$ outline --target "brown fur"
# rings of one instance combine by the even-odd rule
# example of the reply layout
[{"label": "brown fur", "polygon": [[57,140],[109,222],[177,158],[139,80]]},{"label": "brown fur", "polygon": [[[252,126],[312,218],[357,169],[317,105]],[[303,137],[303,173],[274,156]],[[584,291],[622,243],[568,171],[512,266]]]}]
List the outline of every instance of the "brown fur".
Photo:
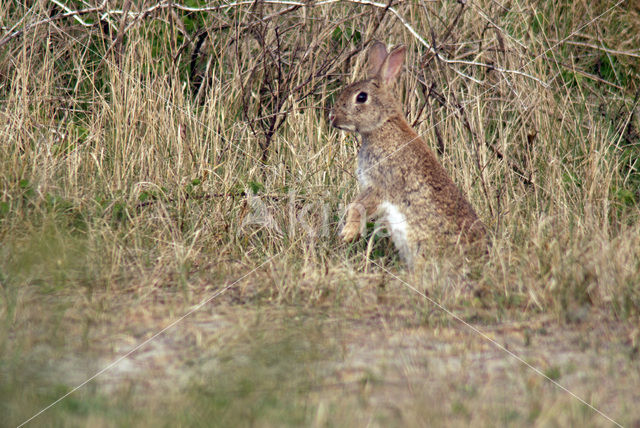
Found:
[{"label": "brown fur", "polygon": [[[388,55],[382,43],[375,43],[369,52],[370,70],[376,74],[373,78],[354,83],[346,88],[338,98],[330,116],[332,126],[360,133],[362,137],[362,145],[358,154],[358,175],[362,190],[348,209],[346,222],[342,232],[343,239],[347,241],[357,238],[361,232],[365,219],[380,211],[381,205],[385,202],[392,204],[406,219],[406,246],[399,245],[401,258],[411,267],[416,256],[458,243],[468,246],[473,243],[484,246],[485,229],[470,204],[448,175],[428,146],[407,123],[401,110],[401,105],[391,89],[404,59],[404,47],[395,48]],[[366,103],[357,99],[358,94],[367,93]],[[400,241],[391,232],[397,247]]]}]

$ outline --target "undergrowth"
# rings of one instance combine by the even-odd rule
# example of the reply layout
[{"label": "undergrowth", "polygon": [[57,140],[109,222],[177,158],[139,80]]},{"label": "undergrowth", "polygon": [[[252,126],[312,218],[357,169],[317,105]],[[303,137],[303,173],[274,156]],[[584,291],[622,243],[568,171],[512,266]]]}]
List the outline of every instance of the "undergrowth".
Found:
[{"label": "undergrowth", "polygon": [[[311,6],[260,3],[198,10],[164,7],[145,14],[145,7],[135,4],[126,20],[122,11],[104,9],[69,16],[69,11],[91,7],[78,2],[25,4],[13,1],[2,13],[0,43],[0,253],[1,361],[9,361],[13,343],[28,354],[35,346],[32,340],[16,339],[40,322],[45,336],[55,327],[54,319],[79,318],[99,300],[96,319],[109,318],[116,305],[95,296],[107,296],[120,303],[126,297],[166,293],[192,305],[202,296],[201,287],[212,293],[257,268],[227,299],[233,304],[348,310],[363,316],[375,300],[426,307],[427,303],[387,274],[386,269],[407,278],[390,242],[369,227],[367,236],[353,245],[343,245],[338,236],[345,207],[356,194],[355,161],[357,138],[330,128],[326,116],[339,89],[362,72],[364,52],[372,40],[408,45],[406,68],[397,88],[409,120],[435,152],[488,227],[492,244],[487,258],[465,264],[433,258],[415,284],[445,305],[465,311],[491,310],[490,322],[550,313],[560,322],[572,322],[575,313],[594,311],[616,320],[634,319],[640,312],[640,148],[639,83],[640,10],[601,2],[530,2],[506,7],[494,2],[393,2],[393,7],[434,50],[427,47],[389,10],[350,2]],[[438,326],[438,315],[418,313],[415,322]],[[302,411],[290,424],[307,423],[309,415]],[[84,302],[65,307],[65,298]],[[44,340],[59,344],[54,335]]]}]

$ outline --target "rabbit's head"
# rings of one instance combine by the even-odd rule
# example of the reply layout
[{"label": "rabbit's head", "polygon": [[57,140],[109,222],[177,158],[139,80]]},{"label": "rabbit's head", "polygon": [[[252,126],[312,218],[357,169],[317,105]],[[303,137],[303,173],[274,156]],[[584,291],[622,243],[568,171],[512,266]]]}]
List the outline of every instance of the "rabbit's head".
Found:
[{"label": "rabbit's head", "polygon": [[373,131],[382,125],[391,117],[402,113],[401,103],[393,93],[393,86],[400,71],[404,60],[406,47],[400,45],[387,53],[385,45],[379,42],[375,42],[368,51],[368,74],[373,77],[352,84],[346,87],[337,99],[329,116],[332,126],[344,130],[357,132],[366,134]]}]

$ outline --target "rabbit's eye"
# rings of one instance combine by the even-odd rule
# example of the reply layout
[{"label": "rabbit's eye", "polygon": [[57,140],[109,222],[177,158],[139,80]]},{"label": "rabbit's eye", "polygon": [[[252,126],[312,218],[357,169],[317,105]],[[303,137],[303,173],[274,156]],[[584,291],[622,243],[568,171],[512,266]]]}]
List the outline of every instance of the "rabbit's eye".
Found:
[{"label": "rabbit's eye", "polygon": [[367,93],[365,92],[360,92],[356,97],[356,103],[364,103],[367,101],[368,97]]}]

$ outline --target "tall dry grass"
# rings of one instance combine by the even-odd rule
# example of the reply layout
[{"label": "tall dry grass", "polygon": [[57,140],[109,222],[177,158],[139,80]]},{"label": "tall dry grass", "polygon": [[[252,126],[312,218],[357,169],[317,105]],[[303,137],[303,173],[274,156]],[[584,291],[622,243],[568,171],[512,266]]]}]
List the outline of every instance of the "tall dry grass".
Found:
[{"label": "tall dry grass", "polygon": [[[378,268],[378,264],[402,273],[389,240],[370,236],[351,246],[342,245],[337,235],[345,206],[356,193],[355,166],[358,139],[330,128],[325,115],[340,88],[363,72],[363,51],[373,39],[409,46],[406,68],[398,88],[409,120],[432,147],[489,228],[492,244],[488,259],[466,265],[464,273],[447,260],[435,259],[417,285],[448,305],[468,304],[492,309],[496,320],[506,311],[517,317],[545,311],[569,321],[585,310],[603,311],[616,318],[636,317],[640,308],[640,230],[638,219],[640,195],[639,84],[640,10],[614,2],[531,2],[503,5],[490,1],[466,2],[396,2],[391,5],[416,34],[388,9],[351,1],[299,6],[275,2],[188,10],[167,4],[128,4],[130,15],[96,4],[95,11],[75,14],[69,11],[92,8],[72,2],[66,10],[52,2],[12,3],[2,13],[0,44],[0,243],[2,346],[35,319],[51,326],[63,295],[89,303],[95,294],[110,296],[114,301],[181,290],[189,303],[269,261],[235,289],[234,300],[246,304],[298,304],[318,308],[345,306],[357,312],[369,302],[363,294],[391,284],[395,293],[413,297]],[[112,317],[107,299],[97,320]],[[22,349],[31,349],[31,339],[23,337]],[[469,283],[475,294],[460,294]]]},{"label": "tall dry grass", "polygon": [[[36,17],[55,19],[65,11],[51,3],[27,8],[16,3],[4,14],[5,29],[23,17],[24,34],[5,41],[1,60],[4,140],[1,155],[3,269],[18,285],[36,277],[33,265],[16,262],[45,231],[79,241],[97,267],[83,282],[112,287],[118,277],[153,284],[179,271],[192,276],[198,267],[251,266],[273,256],[275,265],[321,278],[323,271],[358,271],[367,263],[363,244],[347,249],[336,238],[343,207],[355,193],[354,167],[357,139],[328,128],[325,114],[339,88],[362,71],[364,47],[373,39],[410,46],[400,90],[409,120],[432,146],[487,225],[494,240],[490,259],[479,268],[479,281],[498,294],[522,294],[531,308],[555,308],[566,299],[601,303],[621,314],[637,309],[638,236],[637,215],[638,188],[637,45],[638,14],[604,2],[594,8],[584,3],[553,3],[502,8],[495,4],[420,3],[393,6],[412,28],[439,52],[437,57],[388,10],[350,2],[312,7],[296,7],[277,3],[194,12],[168,8],[126,20],[114,11],[100,23],[95,13],[80,15],[88,28],[68,17],[30,28]],[[389,257],[388,241],[371,242]],[[304,291],[293,281],[284,287],[293,294]],[[58,252],[45,252],[38,257],[58,257]]]}]

